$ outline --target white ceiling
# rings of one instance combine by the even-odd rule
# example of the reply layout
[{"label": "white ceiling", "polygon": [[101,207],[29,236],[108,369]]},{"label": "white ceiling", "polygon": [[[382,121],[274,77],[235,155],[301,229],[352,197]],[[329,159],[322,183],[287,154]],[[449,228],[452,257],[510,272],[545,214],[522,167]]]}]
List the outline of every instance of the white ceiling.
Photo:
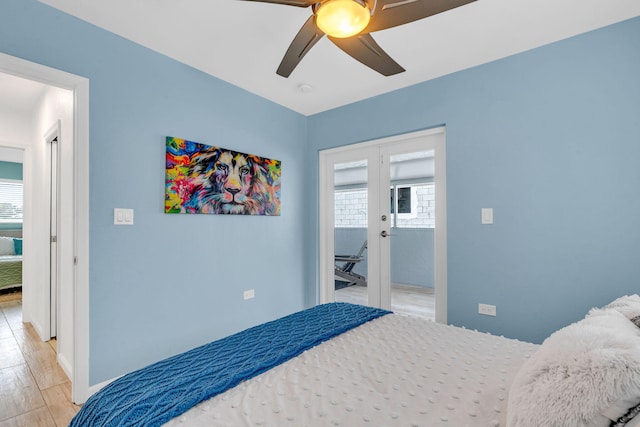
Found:
[{"label": "white ceiling", "polygon": [[0,114],[9,114],[15,116],[31,115],[39,103],[47,86],[41,83],[26,79],[7,74],[0,73]]},{"label": "white ceiling", "polygon": [[[4,132],[6,126],[10,126],[12,121],[22,118],[26,118],[31,117],[40,103],[47,86],[38,82],[3,73],[0,73],[0,130]],[[22,163],[24,150],[2,146],[0,146],[0,160],[9,162]],[[0,139],[7,136],[2,132]]]},{"label": "white ceiling", "polygon": [[[305,115],[309,115],[401,88],[520,52],[640,15],[640,0],[482,0],[417,22],[372,34],[379,45],[408,71],[392,77],[384,77],[357,62],[324,38],[309,52],[287,80],[274,73],[290,42],[311,13],[311,9],[237,0],[40,0],[45,3],[196,68]],[[299,85],[310,85],[313,90],[307,94],[299,90]]]}]

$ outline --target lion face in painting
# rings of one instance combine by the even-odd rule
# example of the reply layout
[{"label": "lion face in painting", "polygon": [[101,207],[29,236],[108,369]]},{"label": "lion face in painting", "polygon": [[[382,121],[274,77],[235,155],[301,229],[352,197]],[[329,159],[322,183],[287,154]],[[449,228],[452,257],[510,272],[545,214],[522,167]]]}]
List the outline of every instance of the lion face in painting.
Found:
[{"label": "lion face in painting", "polygon": [[194,197],[200,212],[205,213],[234,214],[263,214],[265,207],[263,201],[265,179],[258,157],[227,150],[223,151],[216,147],[212,147],[197,154],[192,160],[190,172],[195,185]]}]

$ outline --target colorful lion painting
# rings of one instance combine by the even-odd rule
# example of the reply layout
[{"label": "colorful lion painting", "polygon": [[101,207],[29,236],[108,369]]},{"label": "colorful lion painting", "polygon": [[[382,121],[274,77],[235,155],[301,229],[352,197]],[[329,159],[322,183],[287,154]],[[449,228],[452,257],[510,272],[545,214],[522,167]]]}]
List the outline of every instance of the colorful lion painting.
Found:
[{"label": "colorful lion painting", "polygon": [[279,161],[171,137],[166,137],[166,168],[165,213],[192,213],[215,214],[259,215],[280,216],[280,190],[281,162]]}]

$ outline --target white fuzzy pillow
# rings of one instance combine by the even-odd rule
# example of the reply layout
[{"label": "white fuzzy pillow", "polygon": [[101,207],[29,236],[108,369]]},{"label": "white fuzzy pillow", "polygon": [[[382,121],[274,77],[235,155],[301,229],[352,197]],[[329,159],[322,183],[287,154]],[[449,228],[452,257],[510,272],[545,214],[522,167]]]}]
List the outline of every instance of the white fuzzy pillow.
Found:
[{"label": "white fuzzy pillow", "polygon": [[[620,312],[628,318],[632,319],[640,316],[640,296],[636,294],[632,295],[626,295],[619,298],[610,303],[602,308],[607,309],[613,309]],[[594,309],[589,312],[589,315],[593,314],[597,309]]]},{"label": "white fuzzy pillow", "polygon": [[619,401],[640,401],[640,329],[617,310],[594,310],[593,315],[559,330],[546,339],[535,354],[523,364],[510,389],[507,410],[507,427],[559,427],[608,426],[611,421],[602,414]]},{"label": "white fuzzy pillow", "polygon": [[14,255],[14,243],[13,238],[1,236],[0,239],[0,256],[5,255]]}]

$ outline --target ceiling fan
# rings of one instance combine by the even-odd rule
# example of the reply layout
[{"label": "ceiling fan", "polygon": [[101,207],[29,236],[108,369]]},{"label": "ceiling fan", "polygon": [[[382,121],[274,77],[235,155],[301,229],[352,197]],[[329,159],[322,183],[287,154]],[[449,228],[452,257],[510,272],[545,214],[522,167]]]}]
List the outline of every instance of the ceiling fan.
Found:
[{"label": "ceiling fan", "polygon": [[305,23],[293,40],[285,54],[276,72],[280,76],[287,78],[310,49],[326,34],[333,43],[349,55],[363,64],[385,76],[390,76],[406,71],[397,63],[376,43],[370,33],[405,24],[444,12],[477,0],[245,0],[301,7],[311,7],[313,14]]}]

